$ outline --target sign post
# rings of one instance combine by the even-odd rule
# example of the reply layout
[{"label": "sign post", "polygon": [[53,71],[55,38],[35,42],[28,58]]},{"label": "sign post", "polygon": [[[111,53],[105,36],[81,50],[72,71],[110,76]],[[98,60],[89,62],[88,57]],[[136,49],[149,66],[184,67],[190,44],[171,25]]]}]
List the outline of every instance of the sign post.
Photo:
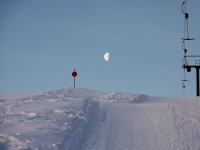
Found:
[{"label": "sign post", "polygon": [[72,75],[74,78],[74,88],[75,86],[75,78],[77,75],[77,71],[76,73],[75,68],[73,73],[72,71]]}]

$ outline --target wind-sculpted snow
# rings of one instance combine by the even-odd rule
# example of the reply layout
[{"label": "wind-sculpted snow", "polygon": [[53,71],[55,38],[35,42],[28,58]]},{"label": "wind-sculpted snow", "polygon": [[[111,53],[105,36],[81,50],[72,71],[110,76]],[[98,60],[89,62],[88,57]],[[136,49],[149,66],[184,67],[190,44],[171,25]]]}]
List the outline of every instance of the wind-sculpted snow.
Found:
[{"label": "wind-sculpted snow", "polygon": [[24,93],[20,94],[8,93],[0,93],[0,149],[5,150],[92,150],[162,150],[196,150],[200,149],[200,98],[171,98],[151,97],[147,95],[115,92],[109,93],[77,88],[66,88],[62,89],[57,89],[40,93]]},{"label": "wind-sculpted snow", "polygon": [[178,99],[168,104],[168,108],[170,111],[172,117],[173,122],[172,122],[177,136],[176,145],[180,145],[181,146],[180,149],[189,150],[199,150],[200,148],[200,98],[191,98],[189,99]]},{"label": "wind-sculpted snow", "polygon": [[[70,98],[68,97],[75,98],[90,99],[101,102],[128,102],[133,101],[139,97],[139,94],[124,93],[114,92],[110,93],[104,92],[99,92],[91,90],[79,88],[68,88],[66,89],[58,89],[50,91],[44,92],[45,96],[45,98],[49,96],[49,97],[60,98],[66,98],[64,97]],[[42,98],[44,95],[41,95]]]}]

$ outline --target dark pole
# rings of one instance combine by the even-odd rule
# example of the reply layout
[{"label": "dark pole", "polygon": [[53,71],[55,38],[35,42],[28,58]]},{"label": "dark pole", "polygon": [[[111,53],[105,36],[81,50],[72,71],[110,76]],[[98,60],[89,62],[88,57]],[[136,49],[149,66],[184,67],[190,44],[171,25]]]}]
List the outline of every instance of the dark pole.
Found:
[{"label": "dark pole", "polygon": [[197,92],[196,90],[196,96],[200,96],[199,89],[199,67],[196,67],[196,88]]},{"label": "dark pole", "polygon": [[74,88],[75,86],[75,76],[74,78]]},{"label": "dark pole", "polygon": [[75,68],[73,73],[72,71],[72,75],[74,78],[74,88],[75,86],[75,78],[77,75],[77,71],[76,73]]}]

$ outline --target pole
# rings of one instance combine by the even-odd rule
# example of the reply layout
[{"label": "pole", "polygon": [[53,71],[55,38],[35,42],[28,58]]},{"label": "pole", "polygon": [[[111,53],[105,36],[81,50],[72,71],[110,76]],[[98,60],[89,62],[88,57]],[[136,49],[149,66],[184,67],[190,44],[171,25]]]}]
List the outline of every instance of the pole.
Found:
[{"label": "pole", "polygon": [[199,89],[199,67],[196,67],[196,88],[197,92],[196,90],[196,96],[200,96]]},{"label": "pole", "polygon": [[74,78],[74,88],[75,86],[75,76]]},{"label": "pole", "polygon": [[72,71],[72,75],[74,78],[74,88],[75,86],[75,78],[77,75],[77,71],[76,73],[75,68],[73,73]]}]

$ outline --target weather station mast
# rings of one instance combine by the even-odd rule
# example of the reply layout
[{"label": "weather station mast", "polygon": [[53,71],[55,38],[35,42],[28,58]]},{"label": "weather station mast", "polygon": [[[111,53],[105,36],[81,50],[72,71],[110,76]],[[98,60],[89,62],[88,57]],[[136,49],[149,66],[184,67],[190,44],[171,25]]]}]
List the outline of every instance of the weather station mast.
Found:
[{"label": "weather station mast", "polygon": [[[187,71],[187,72],[191,72],[191,68],[195,68],[196,70],[196,96],[200,96],[200,92],[199,89],[200,91],[199,82],[199,74],[200,64],[200,60],[195,60],[195,65],[188,65],[187,61],[187,57],[200,57],[200,55],[186,55],[187,51],[187,48],[186,50],[185,45],[186,41],[195,40],[195,38],[191,38],[189,37],[188,22],[189,14],[186,12],[186,0],[182,4],[182,13],[183,13],[185,17],[184,22],[184,38],[182,38],[183,42],[182,40],[182,48],[184,51],[184,59],[182,61],[182,67],[184,70],[184,79],[182,80],[183,82],[182,84],[183,88],[184,91],[185,87],[185,81],[189,81],[187,80],[186,79],[186,69]],[[185,5],[185,10],[184,8]]]}]

